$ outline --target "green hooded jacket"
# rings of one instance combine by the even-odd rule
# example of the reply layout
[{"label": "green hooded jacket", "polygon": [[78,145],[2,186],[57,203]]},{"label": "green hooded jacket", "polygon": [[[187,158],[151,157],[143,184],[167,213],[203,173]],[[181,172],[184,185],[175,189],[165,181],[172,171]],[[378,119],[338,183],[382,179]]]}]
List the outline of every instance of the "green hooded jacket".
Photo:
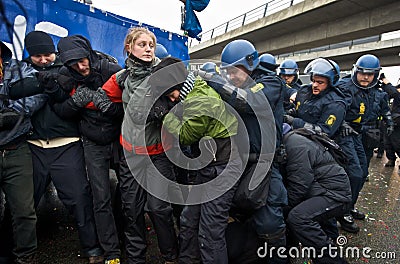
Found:
[{"label": "green hooded jacket", "polygon": [[193,90],[187,95],[186,99],[183,103],[183,115],[181,120],[171,112],[166,115],[163,121],[163,126],[172,134],[176,136],[179,135],[180,143],[184,145],[191,145],[197,142],[204,137],[209,137],[217,139],[221,139],[228,138],[237,134],[238,122],[235,116],[229,112],[219,94],[203,80],[198,78],[195,81]]}]

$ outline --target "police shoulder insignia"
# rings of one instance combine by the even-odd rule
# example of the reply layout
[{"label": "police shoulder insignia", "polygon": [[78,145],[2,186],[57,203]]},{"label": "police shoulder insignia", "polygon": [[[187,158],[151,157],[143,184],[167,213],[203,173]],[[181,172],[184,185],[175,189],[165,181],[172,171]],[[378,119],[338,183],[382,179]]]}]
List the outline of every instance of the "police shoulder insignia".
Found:
[{"label": "police shoulder insignia", "polygon": [[336,116],[334,115],[330,115],[325,122],[327,125],[332,126],[334,125],[332,124],[334,124],[336,120]]},{"label": "police shoulder insignia", "polygon": [[361,119],[362,119],[360,115],[358,118],[353,120],[352,122],[357,123],[361,123]]},{"label": "police shoulder insignia", "polygon": [[264,88],[264,85],[261,83],[257,83],[256,85],[249,89],[254,93],[256,93]]}]

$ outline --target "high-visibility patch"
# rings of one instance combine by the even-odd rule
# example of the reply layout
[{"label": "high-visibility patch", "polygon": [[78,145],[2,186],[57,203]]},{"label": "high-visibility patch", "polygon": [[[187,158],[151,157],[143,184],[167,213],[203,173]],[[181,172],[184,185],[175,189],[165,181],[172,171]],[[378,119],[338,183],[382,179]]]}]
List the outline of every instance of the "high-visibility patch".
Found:
[{"label": "high-visibility patch", "polygon": [[353,120],[352,122],[357,123],[361,123],[361,121],[362,117],[360,115],[358,118]]},{"label": "high-visibility patch", "polygon": [[256,85],[249,89],[254,93],[256,93],[264,88],[264,85],[261,83],[257,83]]},{"label": "high-visibility patch", "polygon": [[361,115],[365,113],[365,105],[362,101],[360,104],[359,110],[359,114],[361,114]]},{"label": "high-visibility patch", "polygon": [[334,124],[336,120],[336,116],[334,115],[330,115],[325,122],[328,126],[333,126],[333,124]]}]

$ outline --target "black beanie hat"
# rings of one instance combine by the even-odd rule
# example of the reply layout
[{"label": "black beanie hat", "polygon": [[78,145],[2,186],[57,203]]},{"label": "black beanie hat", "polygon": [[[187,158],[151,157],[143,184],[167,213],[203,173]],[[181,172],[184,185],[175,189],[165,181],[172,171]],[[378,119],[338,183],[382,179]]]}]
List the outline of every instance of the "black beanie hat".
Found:
[{"label": "black beanie hat", "polygon": [[153,68],[152,73],[149,78],[148,83],[152,88],[154,93],[157,97],[161,95],[166,95],[170,93],[175,90],[180,90],[181,87],[186,80],[188,73],[185,65],[181,59],[173,57],[167,57],[163,59]]},{"label": "black beanie hat", "polygon": [[30,56],[41,54],[55,53],[55,46],[53,41],[51,37],[46,33],[42,31],[33,31],[26,35],[25,40],[25,47],[28,52]]}]

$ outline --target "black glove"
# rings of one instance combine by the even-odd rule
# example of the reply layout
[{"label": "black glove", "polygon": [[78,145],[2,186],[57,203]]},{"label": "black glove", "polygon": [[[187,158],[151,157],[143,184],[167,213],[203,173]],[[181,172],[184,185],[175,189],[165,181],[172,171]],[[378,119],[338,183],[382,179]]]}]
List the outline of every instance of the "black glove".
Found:
[{"label": "black glove", "polygon": [[21,115],[14,111],[6,111],[4,112],[0,112],[0,131],[5,130],[9,130],[13,128],[18,121]]},{"label": "black glove", "polygon": [[77,83],[76,80],[69,76],[64,75],[60,74],[59,73],[57,80],[63,90],[69,92],[74,88],[77,87]]},{"label": "black glove", "polygon": [[286,114],[292,116],[297,116],[297,111],[295,106],[294,103],[289,103],[289,105],[288,105],[290,108],[286,110]]},{"label": "black glove", "polygon": [[351,135],[351,134],[358,135],[358,131],[357,133],[347,122],[343,122],[340,128],[340,133],[342,137],[343,135],[343,137]]},{"label": "black glove", "polygon": [[284,117],[283,122],[288,124],[291,125],[293,124],[295,118],[293,116],[289,115],[284,115]]},{"label": "black glove", "polygon": [[387,136],[389,137],[394,131],[394,126],[392,125],[388,125],[387,128]]},{"label": "black glove", "polygon": [[93,98],[95,91],[91,90],[87,87],[78,87],[75,92],[71,97],[76,106],[81,107],[83,107],[93,100]]},{"label": "black glove", "polygon": [[386,78],[385,74],[382,72],[379,77],[379,80],[384,80],[382,79]]},{"label": "black glove", "polygon": [[92,99],[94,104],[100,111],[105,112],[111,107],[112,103],[112,102],[107,95],[105,91],[101,87],[94,91],[93,94],[93,99]]},{"label": "black glove", "polygon": [[153,121],[157,120],[162,121],[162,120],[167,113],[169,112],[168,108],[161,104],[158,104],[156,103],[151,110],[148,116],[147,122],[148,121]]},{"label": "black glove", "polygon": [[59,74],[46,71],[41,71],[37,73],[37,78],[39,82],[41,87],[43,88],[46,93],[51,93],[55,92],[58,88],[58,81],[57,81]]}]

